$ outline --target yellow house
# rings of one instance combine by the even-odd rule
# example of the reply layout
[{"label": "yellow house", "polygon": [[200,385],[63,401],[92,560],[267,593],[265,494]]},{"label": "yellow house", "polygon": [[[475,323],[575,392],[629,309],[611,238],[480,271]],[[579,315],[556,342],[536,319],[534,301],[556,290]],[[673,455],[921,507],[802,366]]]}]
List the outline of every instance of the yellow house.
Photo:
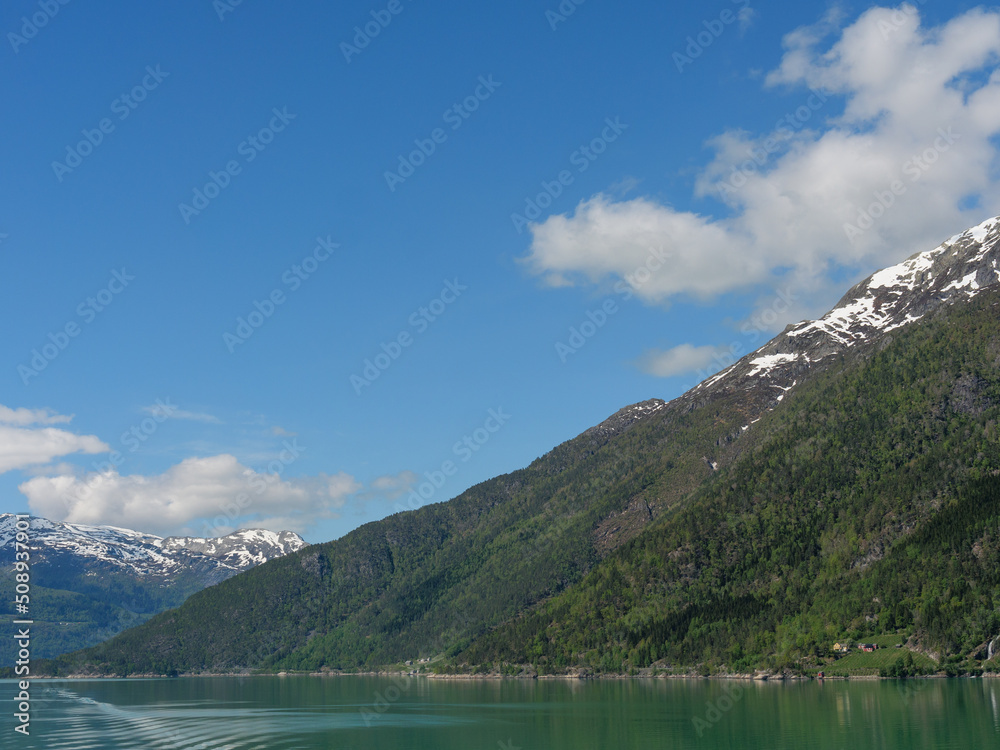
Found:
[{"label": "yellow house", "polygon": [[833,651],[836,653],[846,653],[850,651],[850,644],[846,643],[835,643],[833,646]]}]

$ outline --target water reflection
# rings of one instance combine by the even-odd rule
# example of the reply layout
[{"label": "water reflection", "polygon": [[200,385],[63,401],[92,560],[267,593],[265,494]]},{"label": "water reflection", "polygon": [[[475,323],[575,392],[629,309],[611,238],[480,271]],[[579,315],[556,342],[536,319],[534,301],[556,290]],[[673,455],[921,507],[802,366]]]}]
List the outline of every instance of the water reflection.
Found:
[{"label": "water reflection", "polygon": [[998,706],[996,690],[995,686],[991,682],[989,685],[989,691],[993,717],[994,727],[997,732],[1000,733],[1000,710],[998,710]]},{"label": "water reflection", "polygon": [[846,693],[838,692],[837,696],[837,713],[840,726],[845,727],[850,726],[850,697]]},{"label": "water reflection", "polygon": [[[17,747],[86,750],[145,748],[246,750],[250,748],[376,748],[380,750],[494,750],[501,746],[553,750],[697,748],[755,750],[830,750],[878,748],[882,750],[962,750],[1000,746],[1000,703],[994,682],[969,680],[845,681],[782,683],[662,680],[582,681],[433,681],[420,678],[405,682],[371,678],[184,679],[180,680],[36,682],[31,741]],[[385,710],[371,713],[381,696]]]}]

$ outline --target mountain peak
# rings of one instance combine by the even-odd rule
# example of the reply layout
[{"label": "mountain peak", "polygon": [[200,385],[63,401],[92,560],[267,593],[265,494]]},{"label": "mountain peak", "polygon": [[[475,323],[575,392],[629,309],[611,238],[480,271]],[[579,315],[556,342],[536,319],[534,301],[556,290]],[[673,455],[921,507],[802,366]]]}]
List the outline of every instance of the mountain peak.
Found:
[{"label": "mountain peak", "polygon": [[850,349],[873,345],[892,331],[919,320],[941,306],[972,298],[984,289],[1000,284],[1000,216],[955,235],[933,249],[915,254],[898,264],[878,271],[850,289],[832,310],[818,320],[806,321],[790,326],[766,345],[698,385],[688,394],[701,397],[716,392],[750,388],[763,377],[777,389],[773,394],[773,402],[780,401],[808,370]]},{"label": "mountain peak", "polygon": [[281,555],[300,550],[307,545],[299,535],[289,531],[274,532],[262,529],[241,529],[224,536],[216,538],[171,537],[161,540],[159,546],[166,551],[184,550],[221,560],[224,564],[241,570],[264,562],[276,556],[278,550]]}]

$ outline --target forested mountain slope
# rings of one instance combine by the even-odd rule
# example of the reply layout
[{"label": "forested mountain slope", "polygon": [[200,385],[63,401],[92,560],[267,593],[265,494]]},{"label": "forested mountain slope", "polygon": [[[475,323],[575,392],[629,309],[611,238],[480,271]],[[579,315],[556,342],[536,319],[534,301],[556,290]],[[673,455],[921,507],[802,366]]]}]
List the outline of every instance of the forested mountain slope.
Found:
[{"label": "forested mountain slope", "polygon": [[654,664],[716,664],[731,667],[791,662],[816,650],[832,633],[908,628],[930,648],[962,649],[997,632],[996,547],[990,528],[998,457],[996,419],[1000,401],[1000,332],[996,291],[1000,275],[1000,224],[995,219],[863,281],[824,318],[792,326],[760,350],[670,403],[655,400],[629,407],[519,471],[484,482],[452,500],[366,525],[342,538],[260,566],[190,598],[184,605],[99,646],[48,665],[52,671],[131,673],[245,669],[354,669],[445,653],[456,667],[497,662],[530,663],[552,671],[581,665],[610,671]]},{"label": "forested mountain slope", "polygon": [[792,666],[827,649],[835,641],[903,630],[914,637],[913,644],[938,654],[972,654],[1000,632],[1000,292],[990,290],[966,305],[942,309],[929,320],[905,330],[870,359],[836,361],[823,375],[797,388],[784,404],[760,422],[740,459],[720,472],[675,513],[662,516],[569,591],[481,639],[460,655],[460,662],[530,662],[552,669],[579,666],[610,670],[632,667],[708,664],[739,672],[757,666]]}]

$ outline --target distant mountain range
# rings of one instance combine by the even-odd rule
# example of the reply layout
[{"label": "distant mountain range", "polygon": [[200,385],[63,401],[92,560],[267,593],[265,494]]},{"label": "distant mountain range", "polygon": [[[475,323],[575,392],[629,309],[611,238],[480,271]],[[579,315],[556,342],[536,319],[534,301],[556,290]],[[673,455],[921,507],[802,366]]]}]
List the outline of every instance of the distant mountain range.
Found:
[{"label": "distant mountain range", "polygon": [[440,668],[507,673],[585,671],[620,673],[657,669],[741,671],[816,666],[831,643],[892,634],[943,664],[985,664],[1000,626],[1000,220],[993,218],[858,284],[823,318],[790,326],[768,344],[669,403],[656,399],[630,406],[518,471],[479,484],[454,499],[365,525],[337,541],[309,547],[231,578],[110,641],[45,666],[53,673],[133,674],[241,670],[355,670],[431,657]]},{"label": "distant mountain range", "polygon": [[[267,561],[302,549],[306,543],[295,533],[245,529],[217,539],[161,537],[116,527],[67,524],[34,517],[30,519],[32,567],[31,611],[37,635],[34,646],[39,657],[51,656],[97,643],[164,610],[179,605],[191,594]],[[0,513],[0,600],[5,611],[13,605],[13,580],[10,573],[14,557],[15,515]],[[10,649],[0,648],[0,664],[10,664]]]}]

